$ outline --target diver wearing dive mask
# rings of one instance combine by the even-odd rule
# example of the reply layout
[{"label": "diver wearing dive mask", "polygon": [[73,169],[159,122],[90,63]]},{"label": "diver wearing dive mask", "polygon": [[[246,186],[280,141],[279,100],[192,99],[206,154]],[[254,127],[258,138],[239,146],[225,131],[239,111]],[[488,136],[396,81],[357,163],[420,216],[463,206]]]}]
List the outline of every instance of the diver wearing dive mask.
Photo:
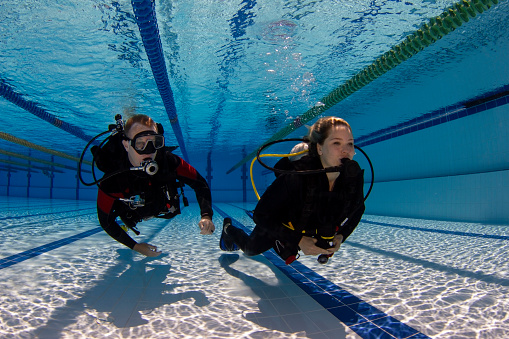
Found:
[{"label": "diver wearing dive mask", "polygon": [[154,257],[162,253],[156,247],[146,243],[138,243],[116,222],[119,217],[126,226],[137,234],[136,223],[154,217],[170,219],[180,214],[180,196],[184,201],[184,206],[187,206],[187,200],[183,195],[182,186],[189,185],[195,192],[197,201],[199,205],[201,218],[198,224],[201,234],[212,234],[215,228],[212,219],[213,214],[210,190],[206,181],[191,165],[171,152],[177,147],[165,147],[162,126],[156,123],[149,117],[145,115],[135,115],[126,121],[125,126],[120,121],[117,134],[112,137],[103,147],[95,150],[94,157],[98,168],[106,174],[99,182],[97,205],[98,218],[102,227],[111,237],[128,247],[146,256]]},{"label": "diver wearing dive mask", "polygon": [[151,130],[147,130],[139,133],[135,135],[133,139],[128,139],[131,147],[139,154],[151,154],[156,152],[156,151],[164,146],[164,136],[155,132]]},{"label": "diver wearing dive mask", "polygon": [[129,160],[132,166],[136,167],[141,166],[142,163],[155,160],[157,150],[164,147],[164,136],[158,133],[156,126],[142,124],[140,123],[133,123],[128,120],[125,127],[124,134],[124,138],[122,141],[123,146],[127,152]]}]

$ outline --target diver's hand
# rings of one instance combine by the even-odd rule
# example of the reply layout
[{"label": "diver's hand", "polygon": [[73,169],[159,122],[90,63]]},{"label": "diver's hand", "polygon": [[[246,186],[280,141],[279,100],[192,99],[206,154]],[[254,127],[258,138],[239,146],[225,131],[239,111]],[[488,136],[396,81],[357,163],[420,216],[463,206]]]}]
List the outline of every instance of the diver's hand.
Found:
[{"label": "diver's hand", "polygon": [[317,240],[311,237],[309,237],[303,236],[299,243],[299,246],[302,251],[305,255],[313,255],[326,254],[330,254],[334,252],[332,248],[328,250],[319,247],[315,245],[317,241]]},{"label": "diver's hand", "polygon": [[339,234],[337,236],[336,234],[333,240],[334,247],[329,250],[334,250],[332,251],[337,252],[339,249],[343,241],[343,235]]},{"label": "diver's hand", "polygon": [[154,257],[158,256],[162,253],[161,251],[157,251],[157,247],[146,243],[137,243],[132,249],[148,257]]},{"label": "diver's hand", "polygon": [[200,228],[200,234],[206,234],[204,235],[211,234],[215,231],[215,226],[211,219],[207,217],[203,217],[198,224]]}]

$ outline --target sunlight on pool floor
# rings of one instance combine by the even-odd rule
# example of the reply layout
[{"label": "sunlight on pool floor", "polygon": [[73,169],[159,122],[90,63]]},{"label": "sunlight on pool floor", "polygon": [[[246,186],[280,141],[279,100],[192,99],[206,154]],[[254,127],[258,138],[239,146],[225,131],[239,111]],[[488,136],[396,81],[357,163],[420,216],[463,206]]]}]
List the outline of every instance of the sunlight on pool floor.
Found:
[{"label": "sunlight on pool floor", "polygon": [[[4,337],[35,338],[102,338],[106,337],[145,338],[360,338],[356,334],[299,288],[263,256],[249,258],[239,253],[224,253],[218,249],[219,231],[209,237],[199,235],[197,224],[198,208],[192,204],[175,220],[151,220],[140,224],[141,240],[156,244],[165,254],[158,258],[143,258],[113,241],[102,231],[1,270],[0,295],[0,333]],[[315,258],[303,257],[299,261],[327,279],[382,311],[428,336],[440,338],[503,338],[509,336],[509,286],[507,257],[509,232],[505,226],[483,225],[369,216],[365,216],[364,221],[327,265],[318,265]],[[0,232],[5,240],[0,245],[0,254],[3,258],[98,226],[95,216],[94,202],[60,204],[55,200],[53,205],[46,203],[29,209],[21,202],[9,205],[0,216],[4,221]],[[239,205],[219,204],[222,209],[247,226],[253,224]],[[501,239],[460,235],[453,232],[501,236]],[[217,212],[213,220],[218,228],[223,224]],[[61,211],[50,218],[41,217],[49,211]],[[13,219],[18,213],[25,218]],[[57,215],[67,216],[58,220]]]}]

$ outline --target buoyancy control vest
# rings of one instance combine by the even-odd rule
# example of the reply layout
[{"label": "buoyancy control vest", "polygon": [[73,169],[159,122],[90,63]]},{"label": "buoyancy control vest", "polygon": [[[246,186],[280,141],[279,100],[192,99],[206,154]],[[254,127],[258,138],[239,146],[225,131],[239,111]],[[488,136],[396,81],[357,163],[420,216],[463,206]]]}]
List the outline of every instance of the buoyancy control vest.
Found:
[{"label": "buoyancy control vest", "polygon": [[[150,177],[150,182],[153,182],[156,187],[151,187],[139,188],[136,193],[126,199],[120,199],[132,210],[130,214],[134,217],[134,223],[139,221],[144,217],[135,210],[145,207],[145,204],[151,201],[164,202],[154,216],[160,218],[170,219],[181,213],[180,202],[180,196],[183,192],[183,183],[177,180],[176,172],[170,169],[169,158],[169,154],[178,147],[172,147],[164,147],[158,150],[155,161],[158,165],[157,173]],[[99,185],[102,190],[103,185],[107,185],[110,180],[116,181],[129,175],[129,169],[130,165],[126,151],[122,143],[123,137],[123,133],[118,133],[109,137],[108,141],[101,147],[95,146],[91,148],[97,168],[103,172],[106,176],[112,173],[125,170],[114,176]],[[184,195],[183,199],[185,204],[187,200]],[[127,187],[130,184],[126,182]],[[180,187],[181,194],[178,191]],[[124,220],[127,225],[129,223]]]},{"label": "buoyancy control vest", "polygon": [[106,174],[109,174],[118,170],[125,164],[128,157],[124,147],[122,143],[123,138],[123,133],[117,133],[110,136],[105,144],[101,147],[97,146],[93,146],[91,149],[94,159],[96,165],[99,170]]},{"label": "buoyancy control vest", "polygon": [[[312,224],[317,224],[316,233],[311,235],[321,239],[329,239],[339,232],[340,228],[344,226],[348,221],[350,215],[356,212],[359,207],[363,205],[363,180],[364,170],[361,169],[356,161],[345,158],[343,158],[340,174],[336,180],[332,191],[324,191],[319,189],[319,181],[320,177],[316,175],[310,175],[305,177],[307,190],[306,199],[302,213],[301,220],[307,225]],[[318,220],[313,221],[309,219],[313,214],[313,206],[323,206],[329,209],[329,213],[318,214]],[[296,163],[297,169],[300,164]]]},{"label": "buoyancy control vest", "polygon": [[[349,227],[348,223],[352,216],[364,205],[363,184],[364,171],[360,167],[356,161],[348,159],[342,159],[341,171],[332,191],[325,191],[319,187],[323,186],[323,174],[298,175],[299,180],[303,180],[305,191],[304,203],[299,215],[294,217],[296,222],[289,221],[283,224],[287,229],[281,237],[289,237],[288,228],[294,232],[317,239],[316,246],[326,249],[333,247],[332,241],[336,234],[341,233],[342,229]],[[282,169],[300,171],[320,168],[317,160],[305,155],[302,159],[293,162],[284,157],[273,167]],[[298,247],[281,239],[275,248],[278,253],[288,264],[297,258]]]}]

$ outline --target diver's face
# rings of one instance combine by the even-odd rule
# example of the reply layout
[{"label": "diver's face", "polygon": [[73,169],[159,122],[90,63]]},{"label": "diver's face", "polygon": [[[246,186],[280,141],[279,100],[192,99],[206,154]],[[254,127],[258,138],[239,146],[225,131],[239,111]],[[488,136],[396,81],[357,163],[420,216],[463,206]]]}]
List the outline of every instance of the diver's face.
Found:
[{"label": "diver's face", "polygon": [[[143,161],[150,161],[154,160],[156,155],[157,150],[153,153],[147,154],[139,154],[131,145],[130,140],[123,140],[123,145],[127,152],[130,163],[135,167],[140,166]],[[127,138],[131,139],[138,134],[142,132],[148,131],[152,131],[157,132],[155,127],[153,128],[138,123],[134,123],[128,133]],[[140,141],[145,141],[155,137],[150,135],[139,137]]]},{"label": "diver's face", "polygon": [[317,144],[317,150],[324,168],[336,166],[340,166],[342,158],[348,158],[352,160],[355,153],[354,146],[354,140],[351,131],[345,126],[338,125],[340,126],[333,126],[328,137],[324,141],[323,145]]}]

